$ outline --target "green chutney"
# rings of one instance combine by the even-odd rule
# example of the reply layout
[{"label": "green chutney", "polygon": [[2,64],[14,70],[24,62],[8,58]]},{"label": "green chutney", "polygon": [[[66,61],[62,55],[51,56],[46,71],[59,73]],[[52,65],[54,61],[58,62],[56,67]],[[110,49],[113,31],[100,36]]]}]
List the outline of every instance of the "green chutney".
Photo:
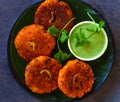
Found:
[{"label": "green chutney", "polygon": [[[74,55],[79,58],[85,60],[92,60],[96,59],[102,55],[105,51],[107,47],[107,44],[108,42],[106,33],[103,28],[102,30],[101,28],[100,32],[94,32],[94,34],[93,34],[93,32],[96,28],[96,27],[95,23],[94,23],[90,21],[86,21],[86,22],[79,24],[73,27],[73,28],[70,33],[68,43],[68,47],[69,45],[70,50],[73,54]],[[76,34],[80,32],[80,28],[81,29],[85,36],[86,39],[88,36],[89,38],[87,40],[88,43],[84,43],[83,45],[76,45]],[[90,37],[89,36],[91,35],[92,33],[93,35]]]}]

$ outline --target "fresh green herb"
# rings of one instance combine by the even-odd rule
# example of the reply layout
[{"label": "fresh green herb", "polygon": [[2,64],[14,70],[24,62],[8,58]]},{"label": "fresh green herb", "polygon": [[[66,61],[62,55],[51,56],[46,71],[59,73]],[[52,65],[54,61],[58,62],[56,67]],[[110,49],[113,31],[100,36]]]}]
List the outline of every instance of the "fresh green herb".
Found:
[{"label": "fresh green herb", "polygon": [[79,31],[80,34],[77,34],[78,39],[81,41],[83,41],[85,38],[85,34],[83,33],[81,27]]},{"label": "fresh green herb", "polygon": [[54,55],[54,59],[55,58],[60,62],[62,63],[63,62],[69,58],[71,54],[69,54],[65,52],[64,52],[60,49],[59,40],[61,38],[58,38],[57,40],[57,44],[58,52]]},{"label": "fresh green herb", "polygon": [[90,8],[87,8],[84,10],[90,14],[95,15],[99,13],[95,12],[96,11]]},{"label": "fresh green herb", "polygon": [[88,28],[86,28],[86,30],[92,32],[96,32],[97,28],[95,24],[95,27],[90,28],[92,27]]},{"label": "fresh green herb", "polygon": [[62,63],[63,62],[69,58],[71,54],[69,54],[65,52],[63,52],[60,48],[59,42],[60,38],[60,35],[59,38],[57,40],[57,44],[58,52],[54,55],[54,59],[55,57],[58,61]]},{"label": "fresh green herb", "polygon": [[76,46],[81,45],[85,44],[84,43],[85,38],[85,34],[83,33],[81,27],[79,30],[79,33],[77,33],[75,38],[76,40],[75,39]]},{"label": "fresh green herb", "polygon": [[87,14],[94,23],[96,23],[94,19],[90,14],[90,13],[87,12]]},{"label": "fresh green herb", "polygon": [[68,32],[69,31],[65,30],[60,31],[57,27],[53,26],[52,26],[48,28],[48,34],[49,32],[52,36],[56,37],[60,37],[60,42],[63,43],[68,39]]},{"label": "fresh green herb", "polygon": [[90,13],[87,12],[87,14],[94,23],[95,23],[96,27],[96,31],[93,32],[100,32],[100,30],[104,27],[105,23],[105,21],[101,20],[100,19],[99,24],[96,23],[94,19],[90,14]]},{"label": "fresh green herb", "polygon": [[62,63],[63,62],[69,58],[71,54],[69,54],[65,52],[63,52],[60,48],[60,43],[59,45],[60,42],[63,43],[68,39],[68,31],[64,29],[66,29],[66,27],[76,18],[73,18],[69,20],[61,30],[60,31],[57,27],[53,26],[49,27],[48,30],[49,33],[54,36],[57,37],[57,44],[58,52],[54,55],[54,59],[55,58],[60,62]]},{"label": "fresh green herb", "polygon": [[57,27],[53,26],[52,26],[48,28],[48,34],[49,32],[52,36],[56,37],[60,37],[60,42],[63,43],[68,39],[68,32],[69,31],[65,30],[60,31]]},{"label": "fresh green herb", "polygon": [[104,27],[105,23],[105,21],[101,20],[99,23],[99,27],[102,28]]},{"label": "fresh green herb", "polygon": [[63,43],[68,40],[69,36],[68,38],[68,31],[67,30],[63,30],[61,35],[60,38],[60,42]]},{"label": "fresh green herb", "polygon": [[59,62],[63,62],[68,59],[69,59],[69,58],[71,54],[66,53],[61,51],[60,49],[54,56],[54,58],[56,58]]},{"label": "fresh green herb", "polygon": [[103,27],[104,27],[105,23],[106,22],[102,20],[98,22],[100,23],[98,24],[96,23],[94,19],[90,14],[88,11],[87,14],[94,23],[95,24],[95,28],[94,29],[92,28],[93,29],[89,28],[91,29],[87,28],[85,29],[91,32],[91,34],[87,37],[85,37],[85,33],[81,30],[83,29],[80,29],[79,33],[77,33],[75,38],[76,46],[79,46],[77,45],[82,46],[86,43],[90,43],[88,40],[89,38],[93,36],[96,32],[100,32]]},{"label": "fresh green herb", "polygon": [[97,32],[101,32],[99,31],[104,27],[105,23],[106,22],[102,20],[99,22],[99,26],[97,28]]},{"label": "fresh green herb", "polygon": [[57,37],[60,31],[57,27],[53,26],[52,26],[48,28],[48,33],[52,34],[51,35],[56,37],[56,35]]}]

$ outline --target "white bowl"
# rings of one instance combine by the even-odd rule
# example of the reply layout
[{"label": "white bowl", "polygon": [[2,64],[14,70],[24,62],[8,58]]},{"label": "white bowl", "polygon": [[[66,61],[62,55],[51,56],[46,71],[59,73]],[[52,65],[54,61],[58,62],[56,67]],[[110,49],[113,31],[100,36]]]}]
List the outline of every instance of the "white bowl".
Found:
[{"label": "white bowl", "polygon": [[[73,31],[78,27],[82,25],[87,23],[88,24],[89,23],[99,25],[91,21],[84,21],[82,22],[81,22],[77,24],[71,29],[69,33],[68,46],[71,53],[77,58],[84,61],[90,61],[95,60],[102,56],[105,52],[107,48],[108,44],[108,38],[106,33],[104,29],[102,28],[101,30],[104,35],[105,42],[101,51],[96,55],[92,57],[92,56],[88,58],[86,58],[79,56],[75,53],[71,47],[70,40],[71,39],[73,39],[69,37],[73,34]],[[79,53],[81,52],[80,50]],[[93,34],[93,36],[94,36],[94,35]],[[83,46],[84,46],[84,45],[83,44]],[[87,53],[87,52],[86,51],[86,53]]]}]

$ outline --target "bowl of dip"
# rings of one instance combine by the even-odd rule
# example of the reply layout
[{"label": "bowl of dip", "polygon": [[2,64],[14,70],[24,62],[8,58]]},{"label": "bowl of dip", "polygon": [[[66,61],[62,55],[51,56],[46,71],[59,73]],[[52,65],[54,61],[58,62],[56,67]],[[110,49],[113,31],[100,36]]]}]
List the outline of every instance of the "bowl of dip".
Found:
[{"label": "bowl of dip", "polygon": [[[95,60],[102,56],[105,52],[107,48],[108,44],[108,38],[106,33],[104,29],[105,28],[100,28],[102,29],[98,32],[95,31],[96,27],[99,26],[97,23],[90,21],[85,21],[81,22],[77,24],[70,30],[69,35],[68,43],[68,47],[71,53],[77,58],[84,61],[90,61]],[[85,40],[81,41],[80,41],[80,38]],[[79,38],[79,33],[80,35],[82,32],[82,36],[81,34],[80,37]]]}]

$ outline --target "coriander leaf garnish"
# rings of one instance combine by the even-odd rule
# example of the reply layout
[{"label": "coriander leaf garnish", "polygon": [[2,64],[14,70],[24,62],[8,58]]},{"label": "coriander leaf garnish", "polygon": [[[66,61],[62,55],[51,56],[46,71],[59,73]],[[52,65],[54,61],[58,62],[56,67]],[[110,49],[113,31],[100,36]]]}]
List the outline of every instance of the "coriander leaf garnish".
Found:
[{"label": "coriander leaf garnish", "polygon": [[95,32],[100,32],[100,30],[104,27],[105,23],[105,21],[104,20],[100,20],[98,26],[94,19],[90,14],[88,11],[87,14],[90,18],[95,24],[97,29],[96,30]]},{"label": "coriander leaf garnish", "polygon": [[65,52],[63,52],[60,48],[60,43],[59,45],[60,42],[63,43],[68,39],[68,32],[69,31],[65,30],[68,25],[75,19],[75,17],[71,19],[64,25],[64,26],[60,31],[57,27],[53,26],[49,27],[48,29],[48,33],[49,33],[53,36],[57,37],[57,44],[58,52],[54,55],[54,59],[55,58],[60,62],[62,63],[63,62],[69,58],[71,54],[69,54]]},{"label": "coriander leaf garnish", "polygon": [[69,38],[68,35],[68,31],[67,30],[63,30],[61,35],[60,38],[60,42],[63,43]]},{"label": "coriander leaf garnish", "polygon": [[105,24],[105,21],[101,20],[100,22],[99,20],[99,24],[97,30],[99,33],[100,31],[104,26]]},{"label": "coriander leaf garnish", "polygon": [[63,62],[69,58],[71,54],[67,54],[69,53],[64,52],[60,49],[59,42],[59,37],[57,40],[57,44],[58,52],[54,55],[54,59],[55,58],[60,62],[62,63]]},{"label": "coriander leaf garnish", "polygon": [[99,27],[102,28],[104,27],[105,23],[105,21],[101,20],[99,23]]},{"label": "coriander leaf garnish", "polygon": [[85,35],[80,27],[79,33],[77,35],[78,39],[81,41],[85,40]]},{"label": "coriander leaf garnish", "polygon": [[86,44],[90,44],[90,42],[86,40],[88,39],[88,38],[92,36],[93,35],[91,35],[87,37],[85,37],[85,35],[82,30],[81,27],[79,33],[76,33],[75,39],[76,47],[78,46],[82,46],[83,45],[86,43]]},{"label": "coriander leaf garnish", "polygon": [[52,26],[48,28],[48,34],[49,32],[52,36],[57,37],[60,31],[57,27],[53,26]]},{"label": "coriander leaf garnish", "polygon": [[95,23],[96,23],[94,19],[90,14],[90,13],[87,12],[87,14],[91,20]]},{"label": "coriander leaf garnish", "polygon": [[94,19],[90,14],[88,11],[87,14],[94,23],[95,27],[95,29],[87,28],[85,29],[91,32],[91,34],[87,37],[85,37],[85,33],[81,30],[83,29],[80,29],[79,33],[76,34],[75,40],[76,46],[80,45],[78,46],[83,46],[84,44],[89,42],[90,43],[88,40],[90,38],[97,32],[100,32],[103,27],[104,27],[105,23],[105,21],[101,20],[100,19],[99,24],[96,23]]},{"label": "coriander leaf garnish", "polygon": [[79,30],[79,33],[76,33],[75,40],[76,38],[75,42],[76,40],[76,46],[81,45],[83,45],[83,43],[85,39],[85,34],[83,33],[81,27]]},{"label": "coriander leaf garnish", "polygon": [[66,53],[61,51],[60,49],[54,56],[54,58],[56,58],[59,62],[63,62],[69,58],[71,54]]},{"label": "coriander leaf garnish", "polygon": [[95,15],[99,13],[96,13],[93,9],[89,8],[87,8],[84,10],[90,14]]}]

